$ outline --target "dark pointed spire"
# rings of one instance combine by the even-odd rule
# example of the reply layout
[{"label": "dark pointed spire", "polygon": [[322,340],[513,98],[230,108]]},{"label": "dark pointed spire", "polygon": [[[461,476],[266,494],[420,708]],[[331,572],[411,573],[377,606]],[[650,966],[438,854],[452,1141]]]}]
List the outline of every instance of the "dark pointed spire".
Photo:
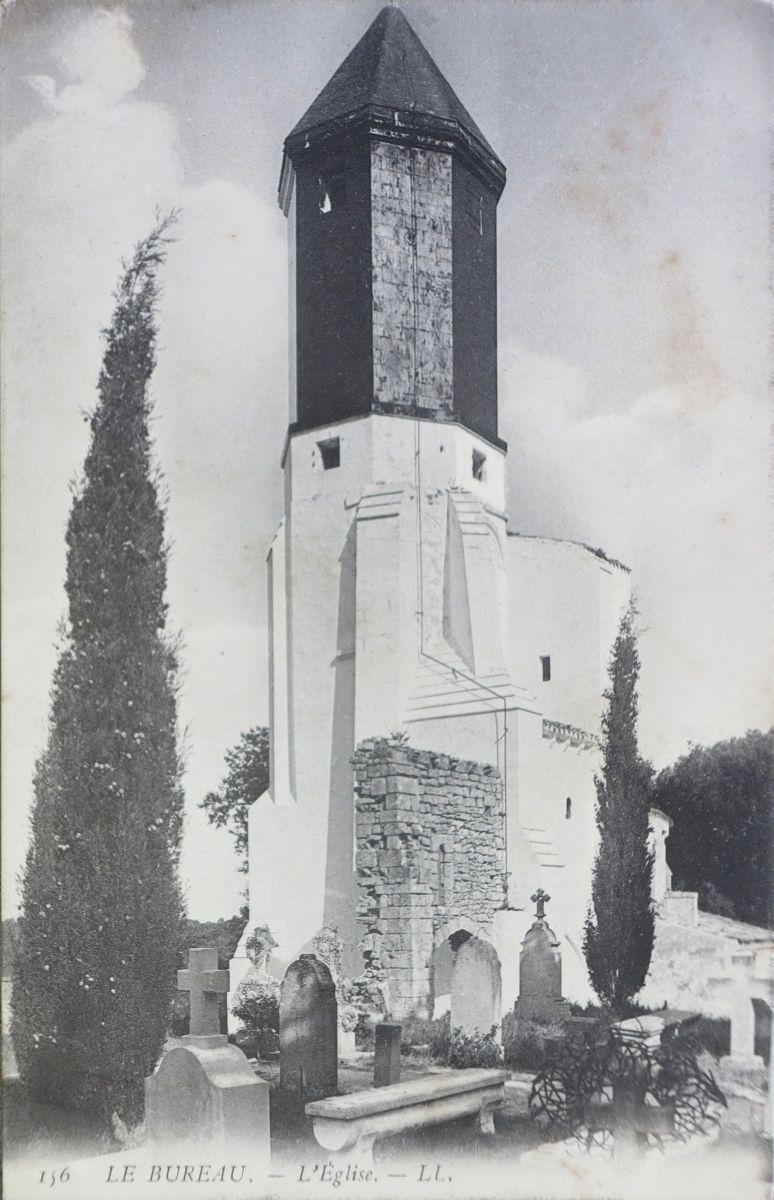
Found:
[{"label": "dark pointed spire", "polygon": [[478,157],[484,160],[490,171],[504,180],[504,168],[481,131],[441,72],[399,8],[390,5],[383,9],[293,129],[286,142],[286,150],[292,158],[294,153],[334,134],[339,126],[353,127],[361,120],[370,120],[400,130],[414,129],[463,143]]}]

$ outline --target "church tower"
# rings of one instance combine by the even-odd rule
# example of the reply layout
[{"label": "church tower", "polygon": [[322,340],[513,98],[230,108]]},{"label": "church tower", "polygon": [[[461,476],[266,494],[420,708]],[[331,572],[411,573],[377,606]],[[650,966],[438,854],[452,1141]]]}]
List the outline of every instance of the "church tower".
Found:
[{"label": "church tower", "polygon": [[286,139],[280,194],[295,240],[295,383],[293,432],[372,413],[390,413],[440,421],[457,421],[484,438],[497,443],[496,292],[496,207],[505,182],[505,169],[397,7],[387,7],[381,13]]},{"label": "church tower", "polygon": [[[527,897],[540,885],[555,895],[551,921],[559,935],[572,925],[578,979],[586,980],[579,944],[593,854],[593,783],[607,652],[628,583],[586,547],[514,537],[507,528],[505,505],[506,446],[497,433],[497,207],[506,179],[503,165],[398,8],[384,8],[286,139],[278,198],[288,219],[291,335],[290,421],[283,453],[284,517],[268,555],[271,783],[249,812],[249,931],[268,925],[278,945],[272,960],[279,972],[327,926],[335,925],[345,944],[345,972],[357,976],[368,964],[390,983],[392,1015],[438,1010],[456,949],[472,935],[488,943],[502,963],[502,1004],[513,1003],[519,942],[531,918]],[[243,948],[232,963],[232,987],[248,969]],[[553,733],[573,727],[575,741],[561,750]],[[556,870],[569,882],[558,889]]]}]

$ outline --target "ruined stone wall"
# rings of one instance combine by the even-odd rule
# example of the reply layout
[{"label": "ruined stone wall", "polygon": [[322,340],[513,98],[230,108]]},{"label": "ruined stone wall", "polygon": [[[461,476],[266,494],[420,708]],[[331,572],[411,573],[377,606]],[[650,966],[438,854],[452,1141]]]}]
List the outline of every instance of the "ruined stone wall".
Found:
[{"label": "ruined stone wall", "polygon": [[497,768],[378,740],[361,742],[355,754],[356,866],[360,897],[358,919],[366,931],[362,946],[370,970],[387,979],[392,1016],[427,1013],[431,1006],[431,960],[434,949],[443,939],[442,929],[452,927],[461,917],[486,931],[503,900],[504,846],[504,816],[501,781]]},{"label": "ruined stone wall", "polygon": [[399,408],[418,407],[451,414],[453,394],[452,308],[452,163],[449,155],[376,141],[371,150],[371,196],[374,401]]}]

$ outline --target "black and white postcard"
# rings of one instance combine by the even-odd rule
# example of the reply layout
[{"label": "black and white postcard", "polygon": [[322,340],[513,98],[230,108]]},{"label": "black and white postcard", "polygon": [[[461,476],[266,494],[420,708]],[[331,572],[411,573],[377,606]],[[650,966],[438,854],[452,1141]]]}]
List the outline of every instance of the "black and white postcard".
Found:
[{"label": "black and white postcard", "polygon": [[399,6],[360,0],[1,0],[2,148],[3,985],[4,1193],[7,1200],[60,1197],[412,1200],[765,1199],[772,1189],[770,1069],[774,990],[770,327],[771,5],[750,0],[408,0]]}]

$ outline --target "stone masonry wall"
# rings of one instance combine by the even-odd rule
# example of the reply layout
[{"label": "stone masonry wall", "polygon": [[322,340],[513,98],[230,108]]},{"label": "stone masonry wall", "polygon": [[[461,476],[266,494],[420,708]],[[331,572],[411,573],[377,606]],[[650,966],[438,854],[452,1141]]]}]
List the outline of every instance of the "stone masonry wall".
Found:
[{"label": "stone masonry wall", "polygon": [[374,400],[399,409],[416,406],[450,415],[452,410],[453,372],[452,335],[452,166],[449,154],[377,142],[372,145],[371,175]]},{"label": "stone masonry wall", "polygon": [[503,901],[505,828],[501,781],[497,768],[380,740],[362,742],[355,752],[357,879],[360,890],[358,921],[366,928],[362,945],[368,972],[387,980],[392,1017],[431,1012],[431,960],[434,948],[444,939],[441,931],[463,918],[486,930]]}]

